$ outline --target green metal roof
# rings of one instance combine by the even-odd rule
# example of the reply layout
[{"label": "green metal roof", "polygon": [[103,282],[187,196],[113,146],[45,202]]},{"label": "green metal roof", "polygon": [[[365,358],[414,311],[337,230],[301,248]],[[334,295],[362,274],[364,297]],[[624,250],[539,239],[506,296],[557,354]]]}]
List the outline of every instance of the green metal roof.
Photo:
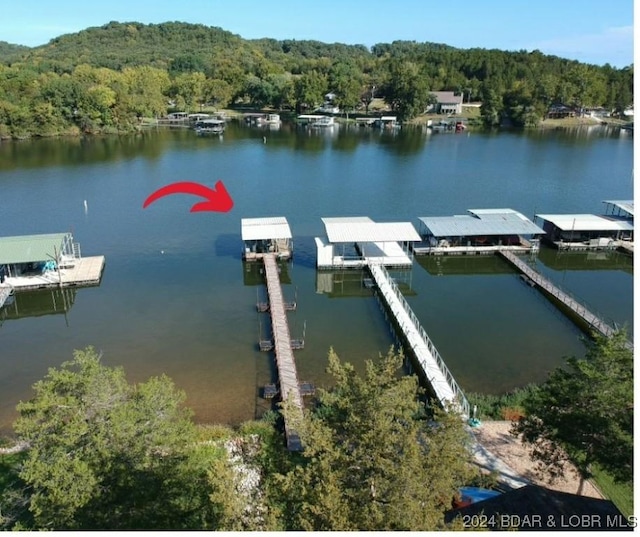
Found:
[{"label": "green metal roof", "polygon": [[64,239],[72,234],[68,233],[59,233],[55,234],[31,235],[12,237],[0,237],[0,265],[5,264],[12,264],[48,261],[54,258],[54,252],[59,255],[62,249]]}]

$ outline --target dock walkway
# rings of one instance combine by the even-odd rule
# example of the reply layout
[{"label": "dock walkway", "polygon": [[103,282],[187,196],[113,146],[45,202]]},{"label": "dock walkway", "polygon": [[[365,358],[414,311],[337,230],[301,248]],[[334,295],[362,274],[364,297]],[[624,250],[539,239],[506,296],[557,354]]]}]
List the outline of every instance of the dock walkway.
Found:
[{"label": "dock walkway", "polygon": [[[501,255],[513,265],[533,283],[555,298],[570,309],[584,321],[590,328],[607,337],[613,336],[616,332],[615,329],[585,307],[568,294],[560,289],[511,252],[503,250],[497,252]],[[631,342],[628,347],[632,347]]]},{"label": "dock walkway", "polygon": [[298,451],[302,450],[301,440],[295,424],[302,416],[303,405],[292,346],[286,311],[275,254],[267,254],[263,256],[269,303],[269,310],[271,315],[274,344],[279,380],[281,397],[283,402],[288,400],[290,406],[289,410],[293,414],[289,420],[285,420],[285,429],[287,441],[287,448],[291,451]]},{"label": "dock walkway", "polygon": [[369,269],[380,293],[394,317],[423,372],[440,403],[445,409],[450,404],[457,408],[465,419],[470,418],[470,406],[468,401],[434,345],[424,330],[402,294],[384,267],[380,265],[369,265]]}]

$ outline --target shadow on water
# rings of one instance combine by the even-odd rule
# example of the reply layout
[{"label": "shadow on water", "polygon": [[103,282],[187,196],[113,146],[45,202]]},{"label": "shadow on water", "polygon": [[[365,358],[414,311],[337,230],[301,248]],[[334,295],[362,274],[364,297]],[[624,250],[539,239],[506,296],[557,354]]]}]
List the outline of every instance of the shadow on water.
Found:
[{"label": "shadow on water", "polygon": [[234,259],[241,260],[242,258],[242,242],[241,235],[236,233],[229,233],[225,234],[221,234],[217,235],[214,245],[215,254],[219,257],[230,257]]}]

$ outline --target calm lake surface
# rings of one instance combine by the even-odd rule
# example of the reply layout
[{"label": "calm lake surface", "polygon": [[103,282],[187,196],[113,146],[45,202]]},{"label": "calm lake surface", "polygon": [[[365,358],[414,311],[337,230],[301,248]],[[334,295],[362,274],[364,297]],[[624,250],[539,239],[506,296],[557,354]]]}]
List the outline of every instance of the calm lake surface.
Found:
[{"label": "calm lake surface", "polygon": [[[293,338],[306,333],[305,349],[296,353],[300,378],[322,386],[329,381],[324,369],[329,347],[361,369],[365,360],[386,351],[395,340],[374,297],[362,288],[360,272],[317,274],[314,237],[324,234],[321,216],[368,216],[378,221],[410,221],[417,227],[417,217],[462,214],[473,208],[513,208],[532,218],[534,213],[600,213],[603,199],[632,199],[633,140],[626,132],[604,127],[552,131],[448,134],[429,134],[419,129],[404,129],[394,135],[373,130],[337,128],[328,132],[307,130],[284,124],[279,131],[264,131],[231,122],[223,137],[199,137],[189,130],[152,130],[138,136],[0,143],[0,211],[2,236],[72,231],[85,256],[106,255],[106,267],[100,287],[19,294],[13,306],[0,313],[0,433],[9,431],[17,402],[30,397],[32,384],[88,344],[102,351],[105,364],[122,366],[133,382],[166,372],[185,392],[198,421],[237,423],[258,416],[270,406],[258,396],[262,385],[276,380],[272,354],[257,351],[259,335],[268,331],[267,317],[256,312],[255,301],[266,293],[255,266],[242,264],[241,217],[286,216],[294,233],[294,261],[283,266],[284,297],[297,298],[298,310],[289,314]],[[409,302],[464,390],[497,393],[541,379],[567,355],[584,355],[580,331],[498,257],[417,258],[412,270],[398,275]],[[633,265],[630,257],[617,253],[566,254],[544,249],[535,260],[538,269],[605,317],[633,329]],[[189,213],[197,198],[181,194],[164,198],[143,209],[143,200],[157,188],[176,181],[193,181],[212,185],[221,178],[236,204],[229,213]]]}]

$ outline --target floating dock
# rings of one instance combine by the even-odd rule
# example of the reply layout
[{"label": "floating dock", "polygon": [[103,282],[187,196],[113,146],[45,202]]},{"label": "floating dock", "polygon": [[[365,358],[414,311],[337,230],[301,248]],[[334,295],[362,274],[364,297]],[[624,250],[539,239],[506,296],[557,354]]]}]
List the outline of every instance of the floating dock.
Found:
[{"label": "floating dock", "polygon": [[60,287],[99,285],[105,263],[105,256],[82,257],[80,246],[73,238],[72,233],[59,233],[6,237],[0,237],[0,284],[7,284],[16,291]]},{"label": "floating dock", "polygon": [[275,253],[262,255],[269,299],[269,309],[272,321],[273,341],[279,380],[280,394],[283,402],[288,402],[288,415],[285,419],[285,429],[287,448],[291,451],[302,451],[302,443],[296,426],[303,418],[303,405],[302,396],[297,374],[285,304],[281,287]]},{"label": "floating dock", "polygon": [[326,238],[316,237],[317,257],[317,269],[354,268],[362,268],[375,264],[380,264],[391,267],[408,268],[412,266],[413,260],[409,248],[409,243],[419,241],[420,237],[410,222],[387,222],[383,223],[375,222],[368,217],[332,217],[322,219],[326,232]]},{"label": "floating dock", "polygon": [[544,234],[544,230],[537,226],[521,213],[509,208],[500,208],[496,209],[469,209],[468,214],[443,217],[419,217],[420,225],[421,243],[413,245],[413,252],[417,255],[490,255],[503,248],[524,252],[539,250],[540,236]]},{"label": "floating dock", "polygon": [[35,275],[24,275],[7,278],[7,280],[16,291],[25,290],[43,289],[56,287],[91,286],[99,285],[100,283],[105,264],[105,256],[92,256],[75,259],[73,266],[67,266],[58,270],[51,270]]},{"label": "floating dock", "polygon": [[470,416],[470,407],[469,402],[431,340],[421,325],[400,291],[385,268],[380,265],[370,265],[369,270],[377,286],[378,292],[396,321],[411,351],[414,355],[423,375],[429,383],[440,404],[446,409],[452,407],[458,411],[467,420]]},{"label": "floating dock", "polygon": [[[526,279],[525,282],[532,287],[538,287],[568,308],[574,313],[591,329],[606,337],[610,337],[618,331],[608,324],[599,317],[591,312],[587,308],[565,292],[560,289],[511,252],[502,250],[498,253],[519,270]],[[627,347],[632,348],[632,344],[629,342]]]}]

